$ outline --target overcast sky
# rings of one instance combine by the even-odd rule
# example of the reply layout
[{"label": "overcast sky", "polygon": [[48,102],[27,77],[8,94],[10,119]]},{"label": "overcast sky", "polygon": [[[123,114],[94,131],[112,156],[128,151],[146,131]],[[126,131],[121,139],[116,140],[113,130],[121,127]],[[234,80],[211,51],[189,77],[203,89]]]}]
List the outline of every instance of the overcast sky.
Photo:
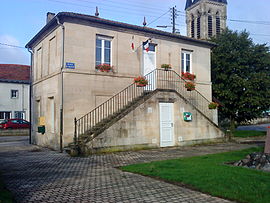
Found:
[{"label": "overcast sky", "polygon": [[[184,9],[186,0],[98,0],[1,0],[0,25],[0,63],[30,64],[30,55],[25,49],[16,47],[10,47],[2,44],[8,44],[23,47],[45,24],[47,11],[57,13],[61,11],[75,12],[85,14],[94,15],[96,6],[99,6],[100,17],[104,18],[138,25],[142,25],[143,17],[146,16],[147,23],[152,23],[148,26],[154,28],[158,25],[171,25],[169,9],[176,5],[179,15],[177,19],[177,27],[182,35],[186,35]],[[228,20],[227,24],[230,29],[235,30],[247,30],[256,43],[267,43],[270,45],[270,0],[228,0]],[[252,22],[237,22],[238,20],[250,21]],[[171,31],[171,27],[163,30],[167,31]]]}]

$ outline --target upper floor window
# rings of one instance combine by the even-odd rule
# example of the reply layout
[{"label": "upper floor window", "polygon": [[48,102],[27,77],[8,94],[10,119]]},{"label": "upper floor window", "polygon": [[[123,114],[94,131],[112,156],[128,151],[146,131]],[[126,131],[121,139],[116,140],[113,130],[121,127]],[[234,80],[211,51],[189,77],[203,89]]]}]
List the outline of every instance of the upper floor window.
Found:
[{"label": "upper floor window", "polygon": [[112,39],[111,37],[97,36],[96,39],[96,66],[102,64],[107,64],[111,65],[111,43]]},{"label": "upper floor window", "polygon": [[11,98],[18,98],[18,90],[11,90]]},{"label": "upper floor window", "polygon": [[192,71],[191,60],[192,62],[192,52],[190,51],[182,51],[181,56],[181,72],[185,72],[183,73],[187,72],[191,73]]}]

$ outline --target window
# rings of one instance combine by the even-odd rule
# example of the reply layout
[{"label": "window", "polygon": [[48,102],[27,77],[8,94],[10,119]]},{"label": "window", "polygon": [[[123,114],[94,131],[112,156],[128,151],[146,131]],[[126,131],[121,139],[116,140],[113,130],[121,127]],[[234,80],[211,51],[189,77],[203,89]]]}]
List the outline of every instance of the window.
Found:
[{"label": "window", "polygon": [[18,98],[18,90],[11,90],[11,98]]},{"label": "window", "polygon": [[219,12],[217,12],[216,15],[216,35],[219,35],[220,33],[220,19]]},{"label": "window", "polygon": [[200,39],[201,35],[201,31],[200,33],[201,29],[201,17],[202,16],[198,15],[197,20],[197,38]]},{"label": "window", "polygon": [[191,37],[194,38],[195,36],[195,22],[194,17],[192,14],[191,27]]},{"label": "window", "polygon": [[0,112],[0,119],[10,119],[11,117],[11,112]]},{"label": "window", "polygon": [[108,37],[97,36],[96,41],[96,66],[102,64],[110,64],[111,66],[111,42],[112,38]]},{"label": "window", "polygon": [[23,111],[15,111],[15,118],[24,119],[25,119],[25,112]]},{"label": "window", "polygon": [[56,61],[57,49],[56,38],[55,36],[53,37],[49,40],[49,74],[55,72],[56,70]]},{"label": "window", "polygon": [[185,73],[186,72],[192,73],[190,72],[192,72],[191,61],[191,52],[187,51],[182,51],[181,56],[181,71]]},{"label": "window", "polygon": [[208,14],[208,36],[209,38],[212,37],[213,34],[212,29],[212,20],[211,11],[209,11]]}]

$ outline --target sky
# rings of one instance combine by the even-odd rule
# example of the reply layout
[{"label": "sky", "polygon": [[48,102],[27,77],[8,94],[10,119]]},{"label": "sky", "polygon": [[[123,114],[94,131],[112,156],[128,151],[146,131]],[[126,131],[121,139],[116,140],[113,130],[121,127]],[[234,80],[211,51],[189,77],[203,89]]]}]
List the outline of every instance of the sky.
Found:
[{"label": "sky", "polygon": [[[138,25],[142,25],[145,15],[149,27],[160,29],[171,32],[171,27],[165,28],[158,28],[155,26],[171,26],[171,18],[169,9],[175,6],[179,14],[176,21],[179,30],[181,35],[186,35],[185,13],[184,9],[186,0],[96,0],[1,0],[0,19],[0,63],[23,64],[30,64],[30,54],[24,47],[37,32],[45,25],[47,12],[57,13],[63,11],[80,13],[94,15],[96,6],[99,8],[100,17],[112,20]],[[261,44],[266,43],[270,46],[270,4],[269,0],[228,0],[228,18],[227,25],[230,29],[239,31],[246,30],[250,33],[250,37],[257,43]]]}]

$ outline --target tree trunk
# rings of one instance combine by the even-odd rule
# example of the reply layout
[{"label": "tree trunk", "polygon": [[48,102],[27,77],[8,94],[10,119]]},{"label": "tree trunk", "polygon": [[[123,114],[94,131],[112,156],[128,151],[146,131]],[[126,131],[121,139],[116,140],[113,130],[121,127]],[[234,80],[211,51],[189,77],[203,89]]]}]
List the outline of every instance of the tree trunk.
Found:
[{"label": "tree trunk", "polygon": [[230,120],[230,127],[227,137],[228,135],[228,140],[231,141],[232,139],[233,134],[235,130],[235,119],[231,117]]}]

